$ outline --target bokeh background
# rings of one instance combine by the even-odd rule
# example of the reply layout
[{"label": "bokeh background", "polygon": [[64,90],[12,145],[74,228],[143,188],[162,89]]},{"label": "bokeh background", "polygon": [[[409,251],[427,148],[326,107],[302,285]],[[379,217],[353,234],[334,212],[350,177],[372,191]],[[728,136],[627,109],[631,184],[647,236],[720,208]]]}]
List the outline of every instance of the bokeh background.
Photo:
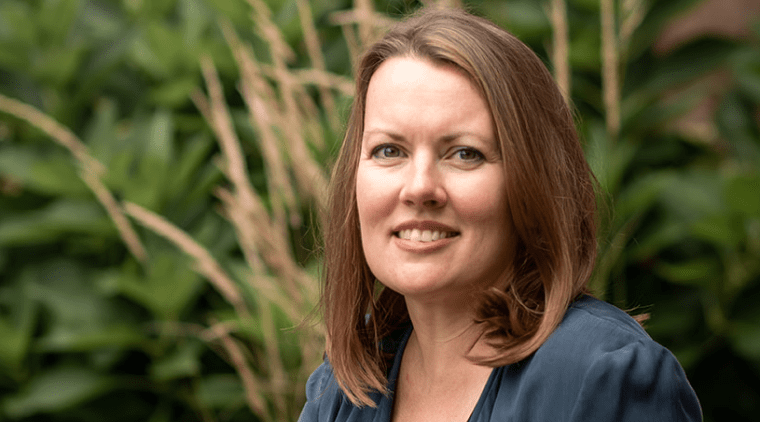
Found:
[{"label": "bokeh background", "polygon": [[[321,360],[324,340],[317,318],[306,319],[318,299],[320,225],[330,165],[340,141],[353,90],[352,65],[360,50],[389,24],[421,3],[401,0],[0,0],[0,421],[295,421],[303,403],[305,379]],[[636,314],[648,314],[647,331],[677,355],[701,401],[706,421],[760,420],[760,1],[754,0],[487,0],[464,2],[471,11],[494,20],[530,45],[554,72],[574,106],[587,155],[601,186],[600,259],[591,287],[598,296]]]}]

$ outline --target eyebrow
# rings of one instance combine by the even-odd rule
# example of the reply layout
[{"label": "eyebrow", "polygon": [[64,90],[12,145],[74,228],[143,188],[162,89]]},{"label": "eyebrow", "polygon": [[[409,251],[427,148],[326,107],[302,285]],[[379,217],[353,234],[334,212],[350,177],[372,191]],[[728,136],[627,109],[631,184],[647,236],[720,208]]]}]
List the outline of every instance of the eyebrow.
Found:
[{"label": "eyebrow", "polygon": [[[462,132],[457,132],[445,135],[437,138],[445,143],[449,143],[461,138],[466,137],[471,137],[479,139],[485,142],[491,141],[489,139],[482,136],[473,132],[464,131]],[[385,135],[396,141],[402,141],[406,139],[404,136],[397,133],[389,130],[379,129],[373,129],[369,130],[365,130],[363,133],[362,139],[368,135],[378,134]]]}]

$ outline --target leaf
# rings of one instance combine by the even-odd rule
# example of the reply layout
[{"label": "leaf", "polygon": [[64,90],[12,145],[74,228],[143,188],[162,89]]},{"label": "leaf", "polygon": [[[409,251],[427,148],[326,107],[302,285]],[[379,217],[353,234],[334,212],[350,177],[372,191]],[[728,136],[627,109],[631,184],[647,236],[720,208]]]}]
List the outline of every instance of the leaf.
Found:
[{"label": "leaf", "polygon": [[640,261],[645,260],[650,260],[663,250],[682,241],[688,237],[689,233],[687,225],[680,219],[667,216],[664,220],[647,225],[644,231],[636,236],[635,243],[629,246],[627,254],[630,258]]},{"label": "leaf", "polygon": [[653,171],[628,182],[619,188],[620,192],[618,193],[614,203],[614,216],[617,223],[626,222],[632,217],[639,216],[648,211],[674,182],[675,176],[673,172],[667,170],[663,171]]},{"label": "leaf", "polygon": [[671,183],[664,188],[660,197],[660,201],[670,214],[677,218],[681,218],[685,222],[694,222],[708,215],[713,215],[725,212],[725,203],[720,179],[710,172],[681,172],[677,177],[673,178]]},{"label": "leaf", "polygon": [[139,343],[144,336],[137,326],[129,324],[132,317],[125,305],[100,292],[90,284],[95,275],[99,274],[78,261],[71,259],[58,258],[38,263],[36,267],[27,267],[21,274],[22,280],[28,291],[29,296],[43,307],[45,317],[45,325],[39,328],[38,339],[33,346],[39,351],[70,352],[92,350],[105,347],[125,346]]},{"label": "leaf", "polygon": [[729,335],[730,340],[733,347],[739,354],[748,359],[760,364],[760,324],[757,322],[735,321],[732,325]]},{"label": "leaf", "polygon": [[696,285],[705,285],[714,280],[720,279],[722,275],[722,271],[720,265],[717,261],[706,258],[702,258],[680,263],[675,263],[659,262],[655,265],[654,270],[658,275],[671,282],[679,284]]},{"label": "leaf", "polygon": [[72,158],[68,154],[61,152],[54,152],[49,150],[43,153],[24,148],[11,146],[11,147],[0,148],[0,175],[6,175],[10,176],[25,188],[40,193],[51,195],[60,195],[72,197],[81,197],[89,195],[89,190],[79,177]]},{"label": "leaf", "polygon": [[19,371],[29,348],[38,313],[38,306],[25,292],[24,285],[18,280],[6,280],[4,285],[0,287],[0,298],[4,298],[0,304],[0,314],[0,365],[10,369],[15,372]]},{"label": "leaf", "polygon": [[156,160],[161,166],[166,167],[174,157],[173,139],[174,137],[174,124],[172,115],[167,110],[157,110],[154,114],[151,120],[148,133],[146,149],[145,151],[147,156]]},{"label": "leaf", "polygon": [[245,406],[244,390],[239,380],[235,375],[225,374],[214,374],[203,378],[199,381],[197,394],[199,400],[205,408],[235,408]]},{"label": "leaf", "polygon": [[734,176],[727,181],[725,189],[725,195],[727,203],[733,211],[750,216],[760,216],[760,173],[756,173],[752,174],[746,174]]},{"label": "leaf", "polygon": [[37,9],[37,24],[45,31],[47,36],[52,40],[59,42],[65,40],[71,27],[74,23],[81,0],[56,0],[54,1],[43,1]]},{"label": "leaf", "polygon": [[154,250],[149,252],[151,259],[148,265],[146,274],[142,274],[139,269],[130,264],[125,266],[125,270],[119,280],[119,291],[147,308],[160,320],[176,320],[198,295],[203,284],[199,275],[193,271],[193,266],[189,259],[177,252],[170,252],[166,250]]},{"label": "leaf", "polygon": [[197,0],[179,0],[179,11],[182,17],[182,34],[184,45],[191,48],[201,42],[203,36],[203,32],[207,29],[210,23],[210,18],[211,14],[204,2]]},{"label": "leaf", "polygon": [[67,83],[76,78],[76,72],[80,66],[85,52],[84,47],[73,47],[63,48],[59,45],[52,45],[47,50],[41,52],[42,56],[37,59],[33,64],[32,73],[36,79],[43,80],[56,86],[62,86]]},{"label": "leaf", "polygon": [[5,216],[0,222],[0,245],[8,246],[13,245],[51,243],[57,240],[62,235],[75,233],[104,236],[115,236],[116,232],[111,221],[106,215],[100,204],[89,201],[65,200],[57,200],[37,210],[18,213]]},{"label": "leaf", "polygon": [[626,139],[622,139],[621,142],[613,143],[608,137],[604,128],[599,124],[589,125],[587,132],[585,149],[587,160],[603,191],[608,193],[614,195],[619,191],[622,178],[629,166],[637,151],[637,147]]},{"label": "leaf", "polygon": [[115,386],[114,380],[110,377],[85,368],[67,367],[60,367],[47,370],[36,376],[17,393],[8,395],[2,403],[4,413],[12,418],[25,418],[38,413],[52,413],[73,408],[93,398],[108,392]]},{"label": "leaf", "polygon": [[[167,183],[166,192],[174,193],[183,199],[187,199],[186,195],[186,191],[196,184],[196,180],[200,175],[204,165],[212,167],[212,170],[218,171],[218,168],[211,166],[209,157],[215,145],[207,134],[201,133],[183,142],[181,152],[176,162],[172,167],[172,177],[168,178]],[[198,196],[195,200],[196,204],[201,197]]]},{"label": "leaf", "polygon": [[162,107],[180,107],[190,102],[191,93],[198,87],[198,81],[192,76],[186,77],[179,77],[166,82],[151,91],[150,98],[157,104]]},{"label": "leaf", "polygon": [[735,220],[733,220],[731,215],[723,214],[715,214],[717,215],[708,216],[693,223],[690,227],[690,232],[696,237],[726,248],[733,248],[738,247],[744,236],[743,230],[735,224]]},{"label": "leaf", "polygon": [[187,341],[177,344],[173,352],[153,361],[151,368],[151,377],[158,382],[165,382],[180,378],[193,377],[199,375],[201,369],[200,356],[205,346],[196,341]]},{"label": "leaf", "polygon": [[83,140],[88,147],[92,156],[104,163],[108,163],[111,159],[114,153],[117,145],[116,127],[117,121],[117,104],[112,100],[108,99],[104,99],[95,104],[93,118],[88,123]]},{"label": "leaf", "polygon": [[490,16],[501,26],[519,35],[523,40],[532,39],[537,39],[550,32],[550,25],[541,4],[533,1],[521,0],[523,1],[512,1],[484,2],[480,7],[486,15]]},{"label": "leaf", "polygon": [[[145,340],[145,333],[136,327],[124,324],[111,323],[98,327],[92,327],[88,323],[79,328],[59,326],[48,333],[39,337],[35,344],[35,349],[40,352],[51,353],[63,353],[95,351],[105,348],[127,348],[142,344]],[[98,314],[93,314],[92,318],[96,318]]]}]

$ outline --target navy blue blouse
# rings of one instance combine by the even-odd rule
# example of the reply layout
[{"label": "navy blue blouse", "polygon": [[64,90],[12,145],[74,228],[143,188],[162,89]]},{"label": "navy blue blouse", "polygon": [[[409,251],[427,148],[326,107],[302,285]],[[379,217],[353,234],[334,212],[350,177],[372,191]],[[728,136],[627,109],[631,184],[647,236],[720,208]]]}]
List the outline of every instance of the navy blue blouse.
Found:
[{"label": "navy blue blouse", "polygon": [[[701,411],[697,398],[677,360],[667,349],[652,340],[637,322],[616,307],[588,296],[584,296],[571,305],[562,322],[550,337],[534,354],[521,362],[493,369],[470,418],[472,422],[499,421],[550,422],[701,421]],[[373,393],[377,407],[355,407],[344,395],[337,385],[327,359],[310,377],[306,386],[307,402],[299,418],[300,422],[332,421],[343,422],[390,422],[394,398]],[[389,374],[389,392],[394,390],[402,355],[411,331],[410,326],[397,339],[390,339],[397,353]]]}]

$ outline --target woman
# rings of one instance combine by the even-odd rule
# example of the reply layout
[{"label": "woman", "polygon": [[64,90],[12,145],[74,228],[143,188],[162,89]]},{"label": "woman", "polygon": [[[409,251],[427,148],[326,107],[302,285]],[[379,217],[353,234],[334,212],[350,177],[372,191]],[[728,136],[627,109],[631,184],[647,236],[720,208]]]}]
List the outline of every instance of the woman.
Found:
[{"label": "woman", "polygon": [[593,180],[577,138],[571,113],[547,70],[533,52],[508,33],[485,20],[460,11],[425,11],[398,25],[364,55],[358,68],[356,97],[332,180],[329,223],[325,235],[325,282],[322,305],[327,331],[326,361],[309,378],[301,421],[701,421],[699,404],[674,356],[647,336],[640,326],[623,312],[583,293],[595,260],[595,201]]}]

